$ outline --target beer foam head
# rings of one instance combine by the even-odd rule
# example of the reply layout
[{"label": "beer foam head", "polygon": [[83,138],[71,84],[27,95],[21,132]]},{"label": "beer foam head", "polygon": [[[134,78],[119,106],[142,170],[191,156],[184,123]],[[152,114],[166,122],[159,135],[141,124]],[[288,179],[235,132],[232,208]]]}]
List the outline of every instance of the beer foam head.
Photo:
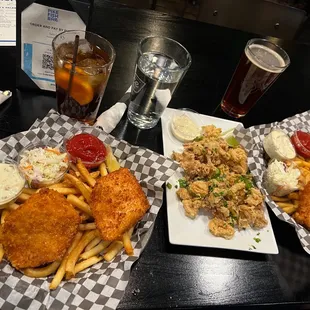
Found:
[{"label": "beer foam head", "polygon": [[273,73],[281,73],[286,67],[287,66],[285,61],[281,55],[275,51],[265,46],[258,44],[252,44],[245,49],[245,53],[249,60],[258,67],[266,71]]}]

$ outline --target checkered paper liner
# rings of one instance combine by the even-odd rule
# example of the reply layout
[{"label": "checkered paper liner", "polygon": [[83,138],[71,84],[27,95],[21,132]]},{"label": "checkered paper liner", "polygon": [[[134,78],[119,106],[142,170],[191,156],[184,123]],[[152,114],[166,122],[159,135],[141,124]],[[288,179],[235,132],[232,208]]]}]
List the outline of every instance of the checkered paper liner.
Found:
[{"label": "checkered paper liner", "polygon": [[310,110],[288,118],[280,122],[276,122],[268,124],[257,125],[246,129],[239,125],[234,131],[234,135],[239,142],[248,152],[248,161],[249,169],[251,172],[257,185],[266,197],[266,201],[274,213],[279,219],[288,223],[294,227],[303,248],[310,255],[310,232],[299,224],[289,215],[285,212],[273,201],[263,185],[263,176],[267,168],[267,163],[264,157],[263,141],[265,136],[270,133],[273,129],[277,128],[282,130],[290,136],[300,127],[310,127]]},{"label": "checkered paper liner", "polygon": [[125,141],[118,140],[98,129],[93,127],[85,129],[85,125],[51,110],[42,121],[37,119],[29,131],[18,133],[0,141],[0,157],[9,156],[15,160],[20,150],[31,142],[49,139],[60,144],[69,131],[78,131],[83,125],[83,130],[97,136],[105,143],[111,145],[115,156],[119,159],[121,166],[129,168],[139,181],[149,201],[151,207],[140,222],[136,225],[132,240],[134,251],[134,256],[127,256],[124,251],[117,255],[112,262],[101,262],[77,274],[75,278],[68,281],[63,281],[55,291],[50,291],[49,287],[52,277],[35,279],[25,276],[13,268],[4,260],[0,265],[0,309],[88,309],[115,309],[123,296],[126,286],[129,280],[131,266],[139,257],[145,246],[152,231],[155,220],[163,200],[163,183],[168,180],[178,167],[177,163],[148,149],[131,145]]}]

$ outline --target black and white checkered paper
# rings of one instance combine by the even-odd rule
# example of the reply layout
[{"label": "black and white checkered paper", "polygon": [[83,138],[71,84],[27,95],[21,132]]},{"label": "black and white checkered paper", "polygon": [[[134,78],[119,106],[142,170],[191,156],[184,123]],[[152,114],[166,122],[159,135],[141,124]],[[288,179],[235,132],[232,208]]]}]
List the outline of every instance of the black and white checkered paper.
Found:
[{"label": "black and white checkered paper", "polygon": [[306,229],[297,223],[295,221],[292,217],[285,212],[273,201],[263,185],[263,176],[267,167],[267,163],[264,157],[263,141],[265,136],[270,133],[273,129],[277,128],[282,130],[290,136],[297,130],[301,128],[310,128],[310,111],[305,112],[288,118],[280,122],[276,122],[268,124],[264,124],[255,126],[245,129],[241,126],[239,126],[233,131],[236,138],[245,148],[248,152],[248,161],[249,169],[251,172],[257,185],[266,197],[266,201],[274,213],[279,219],[288,223],[294,227],[303,248],[310,255],[310,232]]},{"label": "black and white checkered paper", "polygon": [[[98,129],[89,126],[85,131],[93,134],[112,147],[115,156],[119,159],[121,166],[129,168],[139,181],[149,201],[151,207],[140,222],[136,226],[132,239],[134,250],[134,256],[128,256],[123,251],[115,257],[111,263],[101,262],[77,274],[75,278],[68,281],[63,281],[55,291],[50,291],[49,287],[52,277],[35,279],[25,276],[11,267],[9,263],[3,261],[0,266],[0,309],[86,309],[115,309],[123,296],[126,286],[129,280],[131,266],[138,259],[144,248],[152,231],[157,214],[162,204],[163,196],[162,184],[168,180],[178,167],[177,163],[148,149],[130,145],[127,141],[118,140]],[[60,143],[68,135],[68,131],[77,131],[84,125],[77,121],[69,118],[51,110],[42,121],[38,120],[32,126],[29,131],[18,133],[0,141],[0,158],[7,156],[16,159],[20,150],[31,142],[48,139]]]}]

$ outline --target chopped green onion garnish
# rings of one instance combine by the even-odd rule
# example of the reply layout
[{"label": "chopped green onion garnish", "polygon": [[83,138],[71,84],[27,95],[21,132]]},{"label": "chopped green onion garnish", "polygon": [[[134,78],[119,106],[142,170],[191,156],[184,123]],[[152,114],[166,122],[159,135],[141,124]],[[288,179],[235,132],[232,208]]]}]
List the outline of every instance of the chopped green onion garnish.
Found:
[{"label": "chopped green onion garnish", "polygon": [[198,136],[192,141],[198,142],[202,140],[203,140],[203,136]]},{"label": "chopped green onion garnish", "polygon": [[184,179],[180,179],[178,180],[179,184],[179,187],[182,188],[186,188],[188,186],[188,182]]}]

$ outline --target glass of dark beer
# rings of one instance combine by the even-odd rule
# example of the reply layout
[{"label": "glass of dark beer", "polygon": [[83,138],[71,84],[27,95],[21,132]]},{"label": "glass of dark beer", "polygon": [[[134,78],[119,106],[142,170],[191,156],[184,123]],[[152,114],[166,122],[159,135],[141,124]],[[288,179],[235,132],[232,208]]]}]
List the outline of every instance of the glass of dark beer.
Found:
[{"label": "glass of dark beer", "polygon": [[231,117],[238,118],[245,116],[261,97],[280,75],[290,64],[290,59],[287,53],[279,46],[265,39],[251,39],[246,46],[243,54],[236,69],[228,87],[222,100],[221,105],[222,110]]}]

